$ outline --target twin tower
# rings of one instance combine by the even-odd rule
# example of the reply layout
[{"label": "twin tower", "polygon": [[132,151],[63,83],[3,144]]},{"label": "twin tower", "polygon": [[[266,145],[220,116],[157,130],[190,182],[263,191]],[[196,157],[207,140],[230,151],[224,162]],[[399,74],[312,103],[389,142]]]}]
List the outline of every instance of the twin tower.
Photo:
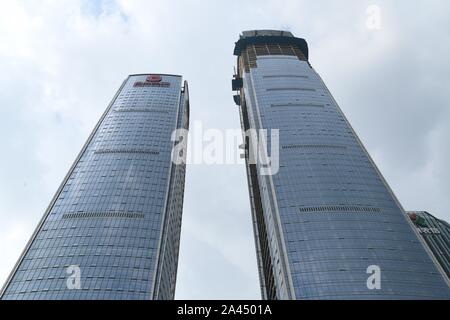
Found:
[{"label": "twin tower", "polygon": [[[246,165],[262,299],[450,299],[448,280],[415,230],[411,222],[327,88],[308,61],[307,42],[284,31],[260,30],[243,32],[233,49],[237,59],[237,71],[232,81],[235,102],[239,107],[246,159]],[[135,74],[126,79],[101,118],[67,174],[1,291],[1,299],[174,299],[181,225],[186,164],[172,160],[172,151],[177,144],[186,142],[183,136],[171,136],[176,129],[189,129],[189,98],[187,82],[177,75],[157,74]],[[267,164],[249,160],[258,150],[245,133],[252,129],[278,130],[277,142],[278,168],[276,173],[267,175]],[[274,145],[270,135],[263,146]]]}]

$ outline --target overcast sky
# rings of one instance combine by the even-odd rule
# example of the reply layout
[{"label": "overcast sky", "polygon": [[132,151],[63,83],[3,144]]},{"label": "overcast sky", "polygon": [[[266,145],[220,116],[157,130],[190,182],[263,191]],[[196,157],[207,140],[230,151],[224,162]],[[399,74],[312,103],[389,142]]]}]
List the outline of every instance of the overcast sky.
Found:
[{"label": "overcast sky", "polygon": [[[2,1],[0,11],[0,134],[2,138],[0,164],[0,283],[4,282],[62,180],[100,116],[126,76],[133,73],[180,73],[189,83],[192,121],[200,121],[205,128],[239,129],[238,109],[233,102],[230,82],[235,62],[233,47],[241,31],[251,29],[287,29],[309,42],[311,64],[322,77],[406,210],[427,210],[436,216],[450,221],[450,89],[450,13],[448,1],[314,1],[139,1],[43,1]],[[176,297],[190,299],[260,298],[259,288],[245,170],[243,163],[232,165],[190,165],[187,170],[185,199]],[[368,5],[378,5],[382,21],[378,30],[367,27]]]}]

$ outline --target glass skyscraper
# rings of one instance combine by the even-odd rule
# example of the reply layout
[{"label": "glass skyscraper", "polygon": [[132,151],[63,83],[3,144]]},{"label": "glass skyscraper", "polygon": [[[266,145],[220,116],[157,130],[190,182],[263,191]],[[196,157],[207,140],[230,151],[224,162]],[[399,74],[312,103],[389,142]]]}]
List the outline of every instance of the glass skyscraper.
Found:
[{"label": "glass skyscraper", "polygon": [[[234,53],[237,57],[237,71],[232,82],[235,92],[234,100],[239,106],[242,128],[244,132],[248,182],[262,295],[265,299],[450,299],[450,290],[448,284],[415,231],[411,222],[320,77],[308,62],[308,46],[304,39],[294,37],[290,32],[269,30],[244,31],[235,45]],[[279,129],[279,171],[267,174],[267,163],[251,163],[249,156],[257,153],[248,138],[248,129]],[[266,146],[269,153],[274,154],[274,140],[268,131]],[[379,286],[371,285],[374,278],[379,280]]]},{"label": "glass skyscraper", "polygon": [[438,219],[428,212],[424,211],[407,211],[408,215],[416,227],[416,229],[421,236],[444,271],[448,278],[450,278],[450,226],[446,221]]},{"label": "glass skyscraper", "polygon": [[138,74],[129,76],[124,82],[91,134],[55,195],[27,246],[2,290],[1,299],[173,299],[175,287],[184,190],[185,163],[177,164],[186,154],[176,154],[178,161],[173,161],[172,149],[177,143],[186,143],[187,137],[175,129],[188,129],[189,119],[189,103],[187,82],[183,82],[181,76],[161,74]]}]

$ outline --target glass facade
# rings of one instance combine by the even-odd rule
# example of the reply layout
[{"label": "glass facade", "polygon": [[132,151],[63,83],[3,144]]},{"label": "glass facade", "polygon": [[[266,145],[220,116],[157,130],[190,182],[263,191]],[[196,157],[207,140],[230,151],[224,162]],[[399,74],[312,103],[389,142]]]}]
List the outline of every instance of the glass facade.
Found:
[{"label": "glass facade", "polygon": [[[308,61],[308,48],[305,40],[295,37],[289,32],[266,30],[243,32],[233,51],[237,57],[237,72],[233,80],[234,100],[239,106],[243,131],[250,129],[279,129],[279,171],[272,175],[261,174],[264,165],[249,163],[247,155],[255,152],[247,141],[245,145],[247,157],[247,172],[262,295],[266,299],[450,299],[450,289],[443,274],[439,271],[415,232],[412,224],[325,85]],[[381,288],[368,288],[369,266],[379,266]],[[270,134],[267,139],[267,147],[272,143]]]},{"label": "glass facade", "polygon": [[450,226],[447,222],[437,218],[425,211],[408,211],[407,213],[414,224],[418,233],[425,242],[431,253],[445,273],[448,279],[450,276]]},{"label": "glass facade", "polygon": [[[189,117],[188,87],[179,75],[130,75],[124,82],[92,133],[60,187],[26,248],[2,290],[1,299],[174,299],[184,188],[185,165],[172,162],[172,149],[182,138],[178,135],[172,137],[173,130],[181,128],[188,129]],[[79,278],[78,285],[71,285],[74,276]],[[75,268],[80,272],[70,273]]]}]

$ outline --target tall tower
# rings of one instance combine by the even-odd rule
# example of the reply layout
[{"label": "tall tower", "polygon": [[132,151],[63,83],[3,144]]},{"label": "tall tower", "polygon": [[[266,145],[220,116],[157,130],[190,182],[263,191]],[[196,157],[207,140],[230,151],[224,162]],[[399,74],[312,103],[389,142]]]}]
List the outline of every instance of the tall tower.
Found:
[{"label": "tall tower", "polygon": [[308,48],[305,40],[293,36],[290,32],[269,30],[244,31],[235,45],[234,53],[237,57],[237,71],[232,82],[235,102],[239,105],[241,125],[246,137],[249,129],[279,130],[278,142],[268,132],[265,146],[273,155],[276,147],[279,154],[279,169],[268,174],[264,163],[249,161],[249,157],[257,153],[247,137],[245,145],[247,173],[262,295],[266,299],[450,299],[450,291],[445,279],[415,232],[410,220],[375,165],[325,85],[308,61]]},{"label": "tall tower", "polygon": [[179,161],[172,161],[172,150],[174,146],[187,138],[180,129],[188,129],[189,119],[189,103],[187,82],[182,82],[181,76],[160,74],[140,74],[129,76],[124,82],[91,134],[58,190],[1,292],[1,299],[174,299],[184,188],[185,165]]}]

